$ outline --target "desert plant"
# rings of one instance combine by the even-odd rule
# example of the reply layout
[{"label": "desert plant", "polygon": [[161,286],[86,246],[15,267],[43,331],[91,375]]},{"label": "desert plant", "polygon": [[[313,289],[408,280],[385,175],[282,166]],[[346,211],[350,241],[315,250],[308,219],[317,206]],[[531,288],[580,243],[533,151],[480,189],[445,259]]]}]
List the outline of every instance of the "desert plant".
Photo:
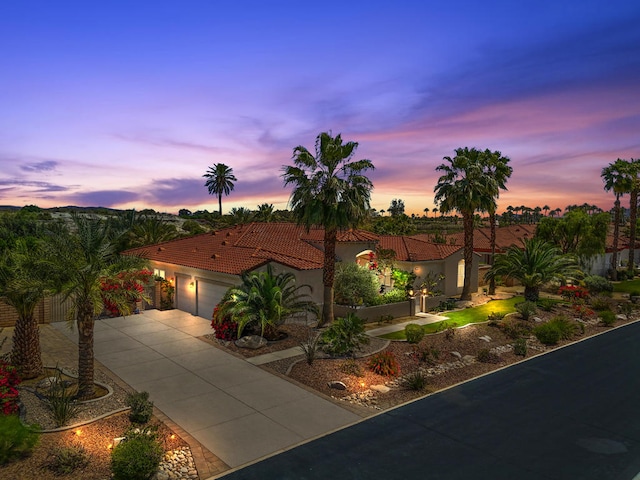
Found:
[{"label": "desert plant", "polygon": [[537,302],[536,303],[538,307],[547,312],[548,312],[552,311],[555,307],[557,303],[555,300],[548,298],[539,298]]},{"label": "desert plant", "polygon": [[324,351],[332,355],[354,355],[356,350],[360,349],[361,345],[369,343],[369,337],[365,334],[364,321],[351,312],[347,316],[338,318],[322,333],[319,341],[323,346]]},{"label": "desert plant", "polygon": [[618,304],[618,311],[628,317],[633,312],[635,308],[633,303],[629,302],[626,302]]},{"label": "desert plant", "polygon": [[484,363],[496,363],[499,361],[499,357],[495,354],[490,352],[490,350],[486,348],[484,348],[479,351],[476,356],[476,360],[479,362]]},{"label": "desert plant", "polygon": [[149,400],[149,393],[145,391],[140,392],[130,393],[126,396],[126,405],[130,407],[129,418],[131,422],[142,424],[147,423],[151,418],[153,414],[153,402]]},{"label": "desert plant", "polygon": [[320,334],[313,330],[309,329],[306,342],[300,342],[300,347],[305,357],[306,361],[308,365],[312,365],[319,347]]},{"label": "desert plant", "polygon": [[531,316],[537,312],[537,306],[535,302],[527,301],[517,303],[515,306],[516,309],[521,316],[523,320],[528,321]]},{"label": "desert plant", "polygon": [[558,343],[561,336],[559,330],[552,325],[548,323],[543,324],[539,325],[534,328],[534,334],[539,341],[543,344],[548,345],[553,345]]},{"label": "desert plant", "polygon": [[17,415],[0,415],[0,465],[4,465],[14,459],[26,456],[30,453],[37,443],[39,438],[38,427],[34,425],[29,426],[22,423]]},{"label": "desert plant", "polygon": [[416,371],[404,377],[404,383],[406,387],[410,390],[417,391],[421,391],[425,389],[427,384],[427,378],[425,374],[420,371]]},{"label": "desert plant", "polygon": [[447,326],[444,332],[445,339],[451,341],[455,338],[455,334],[456,332],[454,327],[452,326]]},{"label": "desert plant", "polygon": [[506,314],[502,312],[491,312],[487,317],[488,320],[492,322],[498,321],[502,320],[505,316]]},{"label": "desert plant", "polygon": [[606,310],[599,313],[599,317],[603,325],[609,327],[614,325],[616,321],[616,318],[615,313],[609,310]]},{"label": "desert plant", "polygon": [[405,326],[405,334],[407,342],[412,343],[419,343],[423,338],[425,334],[421,326],[417,324],[410,323]]},{"label": "desert plant", "polygon": [[17,387],[21,380],[18,375],[15,367],[4,362],[0,362],[0,414],[5,415],[13,414],[18,412],[18,406],[19,392]]},{"label": "desert plant", "polygon": [[599,312],[607,310],[611,310],[611,300],[606,297],[598,296],[591,299],[590,304],[592,309]]},{"label": "desert plant", "polygon": [[340,371],[344,373],[349,375],[353,375],[357,377],[361,377],[364,376],[361,369],[359,364],[353,359],[349,359],[345,361],[340,365]]},{"label": "desert plant", "polygon": [[517,339],[516,339],[513,346],[514,350],[514,354],[520,356],[525,357],[527,354],[527,346],[526,339],[524,338],[519,338]]},{"label": "desert plant", "polygon": [[157,470],[163,455],[162,447],[158,441],[157,434],[154,429],[148,428],[138,431],[130,431],[125,434],[125,439],[112,450],[111,457],[111,467],[114,480],[148,480]]},{"label": "desert plant", "polygon": [[396,376],[400,374],[400,366],[392,352],[382,351],[370,357],[367,363],[368,366],[371,371],[379,375],[386,376]]},{"label": "desert plant", "polygon": [[498,324],[498,326],[503,333],[511,339],[515,339],[529,335],[532,327],[528,324],[511,318],[507,318]]},{"label": "desert plant", "polygon": [[56,369],[56,373],[55,380],[52,381],[48,390],[45,394],[46,405],[53,417],[56,427],[61,427],[67,425],[72,418],[75,417],[80,410],[80,406],[77,402],[75,397],[74,390],[70,387],[69,382],[62,379],[60,370]]},{"label": "desert plant", "polygon": [[582,281],[584,285],[588,290],[591,295],[594,295],[604,293],[609,293],[613,292],[613,285],[610,281],[603,277],[598,275],[588,275]]},{"label": "desert plant", "polygon": [[438,349],[431,347],[419,348],[418,346],[414,346],[411,355],[420,362],[425,363],[429,365],[436,365],[440,353]]},{"label": "desert plant", "polygon": [[89,457],[85,449],[81,445],[56,448],[51,454],[45,465],[47,468],[57,475],[69,475],[78,469],[83,468],[89,464]]}]

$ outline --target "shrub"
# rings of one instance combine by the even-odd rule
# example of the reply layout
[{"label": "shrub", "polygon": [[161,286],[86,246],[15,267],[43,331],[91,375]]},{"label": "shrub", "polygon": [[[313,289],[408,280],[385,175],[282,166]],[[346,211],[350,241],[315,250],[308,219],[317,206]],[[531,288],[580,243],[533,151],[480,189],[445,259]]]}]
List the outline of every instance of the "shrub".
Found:
[{"label": "shrub", "polygon": [[559,330],[552,325],[548,323],[543,324],[539,325],[534,328],[534,334],[539,341],[543,344],[548,345],[553,345],[558,343],[561,336]]},{"label": "shrub", "polygon": [[532,327],[528,324],[516,320],[514,319],[508,318],[500,322],[498,326],[502,331],[505,335],[512,339],[516,339],[525,336],[529,335]]},{"label": "shrub", "polygon": [[373,271],[352,262],[341,262],[336,264],[335,278],[334,283],[334,295],[335,303],[342,305],[356,305],[371,304],[378,295],[380,285],[377,277]]},{"label": "shrub", "polygon": [[599,312],[599,316],[601,321],[603,325],[609,327],[614,325],[616,321],[616,318],[615,313],[609,310]]},{"label": "shrub", "polygon": [[501,312],[491,312],[488,316],[487,318],[488,320],[493,322],[503,320],[506,315],[505,313]]},{"label": "shrub", "polygon": [[410,343],[419,343],[423,338],[425,334],[421,326],[417,324],[410,323],[405,326],[405,332],[406,340]]},{"label": "shrub", "polygon": [[362,377],[363,375],[362,371],[359,364],[353,359],[348,359],[340,365],[340,370],[344,373],[349,375],[353,375],[357,377]]},{"label": "shrub", "polygon": [[19,407],[18,406],[19,392],[17,387],[21,381],[17,373],[16,368],[6,363],[0,362],[0,413],[4,415],[10,415],[18,412]]},{"label": "shrub", "polygon": [[143,424],[148,422],[150,420],[153,413],[153,402],[149,400],[149,393],[145,391],[128,394],[126,398],[126,405],[130,407],[129,418],[131,422]]},{"label": "shrub", "polygon": [[211,326],[214,330],[215,338],[226,341],[232,341],[237,339],[238,331],[238,326],[237,322],[233,321],[231,315],[222,315],[220,312],[221,301],[214,309]]},{"label": "shrub", "polygon": [[312,365],[317,353],[320,336],[320,334],[310,329],[309,330],[306,342],[300,342],[300,347],[305,357],[306,361],[308,365]]},{"label": "shrub", "polygon": [[456,330],[455,329],[453,326],[447,326],[444,332],[445,339],[452,341],[455,337]]},{"label": "shrub", "polygon": [[45,464],[46,467],[57,475],[68,475],[72,473],[77,469],[86,467],[89,462],[89,457],[85,449],[81,446],[70,446],[55,449],[48,460]]},{"label": "shrub", "polygon": [[566,340],[571,339],[575,334],[578,328],[576,324],[570,320],[565,317],[560,315],[553,318],[547,323],[553,325],[560,333],[561,339]]},{"label": "shrub", "polygon": [[56,376],[54,380],[45,395],[46,405],[51,413],[57,428],[68,424],[72,418],[76,416],[80,409],[80,405],[77,402],[74,396],[74,392],[70,387],[69,382],[62,380],[61,371],[56,369]]},{"label": "shrub", "polygon": [[633,303],[629,302],[626,302],[619,304],[618,307],[619,312],[627,316],[628,316],[634,311],[635,307]]},{"label": "shrub", "polygon": [[594,295],[602,293],[612,293],[614,288],[612,283],[604,277],[597,275],[587,275],[583,280],[584,285],[588,290],[591,295]]},{"label": "shrub", "polygon": [[575,313],[580,319],[584,319],[590,316],[594,315],[595,312],[591,309],[585,305],[579,304],[575,304],[571,307]]},{"label": "shrub", "polygon": [[426,347],[421,350],[418,346],[414,346],[411,354],[413,358],[414,358],[420,362],[425,363],[429,365],[434,365],[436,364],[440,354],[439,350],[433,347]]},{"label": "shrub", "polygon": [[562,296],[565,300],[573,302],[577,300],[585,299],[589,297],[589,292],[586,288],[581,286],[570,285],[568,286],[561,286],[558,291],[558,294]]},{"label": "shrub", "polygon": [[407,388],[414,391],[421,391],[425,389],[427,384],[427,378],[425,374],[420,371],[415,372],[408,375],[404,378],[404,383]]},{"label": "shrub", "polygon": [[346,317],[338,317],[321,335],[320,342],[323,346],[324,351],[332,355],[352,355],[364,344],[369,344],[369,337],[365,334],[364,321],[350,312]]},{"label": "shrub", "polygon": [[379,295],[372,301],[371,305],[381,305],[393,303],[397,303],[402,302],[407,300],[407,296],[406,291],[395,288],[383,292],[385,293]]},{"label": "shrub", "polygon": [[591,304],[592,309],[596,311],[600,311],[611,310],[611,300],[606,297],[599,296],[591,299],[590,306]]},{"label": "shrub", "polygon": [[386,376],[396,376],[400,374],[400,366],[392,352],[383,351],[371,356],[367,363],[370,370],[379,375]]},{"label": "shrub", "polygon": [[0,465],[3,465],[16,458],[27,456],[38,442],[39,436],[38,429],[36,425],[28,426],[23,424],[17,415],[0,415]]},{"label": "shrub", "polygon": [[521,316],[523,320],[527,321],[533,315],[537,312],[537,306],[535,302],[529,301],[520,302],[515,304],[516,309]]},{"label": "shrub", "polygon": [[548,298],[540,298],[537,302],[537,306],[543,310],[547,312],[548,312],[552,311],[555,307],[557,302],[555,300]]},{"label": "shrub", "polygon": [[394,318],[394,316],[390,314],[387,314],[379,316],[377,324],[378,323],[380,325],[383,323],[391,323]]},{"label": "shrub", "polygon": [[485,348],[480,350],[476,356],[476,360],[479,362],[484,363],[496,363],[499,361],[499,357],[495,354],[491,353],[489,349]]},{"label": "shrub", "polygon": [[162,458],[163,452],[161,445],[158,441],[156,432],[151,429],[147,428],[137,432],[132,431],[125,434],[126,439],[116,446],[111,453],[111,468],[114,480],[147,480],[156,472]]},{"label": "shrub", "polygon": [[513,346],[514,350],[514,354],[520,356],[525,357],[527,354],[527,346],[526,339],[524,338],[519,338],[517,339],[516,339]]}]

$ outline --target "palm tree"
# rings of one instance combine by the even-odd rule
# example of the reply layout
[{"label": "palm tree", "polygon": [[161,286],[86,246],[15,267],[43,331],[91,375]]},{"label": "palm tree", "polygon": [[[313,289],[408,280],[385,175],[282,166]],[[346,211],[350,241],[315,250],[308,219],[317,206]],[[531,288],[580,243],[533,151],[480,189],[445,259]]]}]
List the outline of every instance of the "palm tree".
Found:
[{"label": "palm tree", "polygon": [[293,273],[283,272],[275,276],[272,268],[269,264],[266,271],[246,273],[242,273],[242,284],[238,287],[232,288],[225,296],[226,300],[221,304],[219,316],[222,318],[229,314],[238,325],[238,338],[240,338],[245,327],[250,324],[258,324],[261,329],[261,336],[275,339],[277,326],[281,325],[286,318],[297,313],[318,313],[317,307],[307,294],[300,292],[304,288],[312,289],[309,285],[295,286],[295,277]]},{"label": "palm tree", "polygon": [[495,194],[499,189],[498,183],[491,177],[485,174],[482,158],[483,152],[465,147],[456,149],[456,156],[452,158],[447,156],[442,158],[447,162],[438,166],[435,170],[443,172],[434,189],[435,195],[435,203],[440,205],[440,212],[449,212],[456,209],[462,215],[464,232],[464,251],[465,271],[464,284],[461,296],[461,300],[471,300],[471,284],[470,284],[473,260],[473,247],[474,215],[476,211],[489,211],[495,208]]},{"label": "palm tree", "polygon": [[273,204],[264,203],[257,206],[257,211],[255,212],[254,219],[260,222],[272,222],[275,217]]},{"label": "palm tree", "polygon": [[252,217],[252,212],[248,208],[242,207],[233,207],[230,212],[230,220],[231,224],[236,225],[241,224],[245,224],[250,222]]},{"label": "palm tree", "polygon": [[163,219],[160,215],[156,214],[150,215],[144,214],[137,217],[131,229],[127,232],[126,236],[129,241],[129,248],[157,244],[177,238],[178,234],[176,227],[172,224]]},{"label": "palm tree", "polygon": [[[494,200],[489,206],[490,239],[491,257],[490,255],[489,265],[493,265],[496,248],[496,203],[499,196],[500,190],[507,190],[506,184],[507,180],[511,177],[513,170],[508,164],[511,159],[502,156],[501,152],[497,151],[492,152],[488,149],[483,152],[482,158],[484,173],[495,181],[496,190],[493,192]],[[496,290],[495,279],[491,278],[489,282],[488,291],[488,295],[494,295]]]},{"label": "palm tree", "polygon": [[629,180],[627,176],[624,172],[628,165],[627,162],[621,159],[617,159],[616,161],[603,168],[601,174],[604,184],[604,189],[608,192],[613,191],[616,198],[614,204],[614,220],[613,243],[613,249],[611,261],[611,279],[617,281],[618,252],[619,236],[619,230],[621,215],[621,205],[620,198],[626,193],[631,191]]},{"label": "palm tree", "polygon": [[498,276],[515,279],[525,287],[525,300],[536,302],[539,297],[539,291],[542,286],[552,280],[561,278],[566,279],[575,279],[581,275],[576,256],[570,255],[563,255],[558,247],[535,237],[531,239],[523,239],[523,248],[513,245],[503,254],[497,255],[494,264],[485,276],[486,280]]},{"label": "palm tree", "polygon": [[548,215],[550,208],[548,205],[544,205],[542,208],[542,209],[545,213],[545,216],[549,216]]},{"label": "palm tree", "polygon": [[638,196],[640,189],[640,180],[639,176],[640,172],[640,159],[635,159],[631,158],[627,163],[626,172],[628,182],[630,182],[630,196],[629,219],[630,223],[629,246],[628,275],[633,278],[635,271],[635,256],[636,228]]},{"label": "palm tree", "polygon": [[[59,264],[58,269],[64,280],[60,287],[65,299],[71,299],[70,321],[75,317],[79,337],[78,376],[78,398],[90,398],[94,393],[94,320],[103,310],[105,293],[101,288],[106,279],[116,283],[121,281],[117,276],[121,272],[139,270],[146,262],[138,257],[117,255],[114,246],[115,235],[105,222],[83,217],[73,216],[75,234],[65,237],[59,236],[54,239]],[[123,289],[118,289],[107,295],[108,301],[124,314],[131,314],[132,294]]]},{"label": "palm tree", "polygon": [[233,173],[233,169],[222,163],[218,163],[209,168],[203,177],[207,178],[205,185],[208,189],[209,194],[217,194],[219,203],[219,215],[222,215],[222,195],[228,195],[234,188],[234,182],[237,180]]},{"label": "palm tree", "polygon": [[35,378],[41,374],[43,368],[38,323],[35,313],[36,307],[51,290],[52,284],[48,266],[43,257],[42,249],[39,244],[29,245],[25,239],[18,239],[10,250],[5,251],[0,260],[0,296],[5,303],[13,307],[16,311],[18,316],[15,325],[12,341],[11,362],[18,370],[23,379]]},{"label": "palm tree", "polygon": [[338,231],[350,227],[357,227],[360,221],[365,218],[369,209],[370,196],[373,185],[369,178],[363,173],[375,168],[369,159],[351,160],[358,146],[357,142],[343,142],[340,134],[332,138],[331,133],[324,132],[317,136],[315,144],[315,156],[303,146],[296,146],[293,151],[294,166],[285,166],[283,176],[285,185],[294,184],[294,189],[290,198],[292,212],[298,223],[309,229],[313,226],[324,226],[323,308],[321,324],[333,321],[333,290],[336,257],[335,253]]}]

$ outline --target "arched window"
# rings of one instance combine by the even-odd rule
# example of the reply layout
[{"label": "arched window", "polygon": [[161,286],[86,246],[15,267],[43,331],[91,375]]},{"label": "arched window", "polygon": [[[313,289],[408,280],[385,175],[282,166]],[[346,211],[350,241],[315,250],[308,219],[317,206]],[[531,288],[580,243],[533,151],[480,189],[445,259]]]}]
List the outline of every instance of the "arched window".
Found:
[{"label": "arched window", "polygon": [[464,287],[465,271],[465,260],[463,259],[458,262],[458,264],[457,287],[460,288]]}]

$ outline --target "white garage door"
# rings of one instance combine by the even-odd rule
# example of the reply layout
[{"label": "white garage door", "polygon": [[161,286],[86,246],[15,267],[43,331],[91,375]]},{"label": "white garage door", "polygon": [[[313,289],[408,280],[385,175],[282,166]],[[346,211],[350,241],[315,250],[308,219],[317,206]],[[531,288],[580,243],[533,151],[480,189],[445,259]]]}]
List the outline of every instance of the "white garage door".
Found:
[{"label": "white garage door", "polygon": [[178,310],[196,314],[195,291],[195,283],[194,287],[190,287],[190,283],[193,281],[191,277],[183,275],[177,274],[176,279],[175,293],[176,297],[176,306]]},{"label": "white garage door", "polygon": [[203,280],[197,280],[197,311],[196,315],[210,320],[212,317],[213,311],[215,307],[223,297],[229,287],[223,285],[217,284]]}]

